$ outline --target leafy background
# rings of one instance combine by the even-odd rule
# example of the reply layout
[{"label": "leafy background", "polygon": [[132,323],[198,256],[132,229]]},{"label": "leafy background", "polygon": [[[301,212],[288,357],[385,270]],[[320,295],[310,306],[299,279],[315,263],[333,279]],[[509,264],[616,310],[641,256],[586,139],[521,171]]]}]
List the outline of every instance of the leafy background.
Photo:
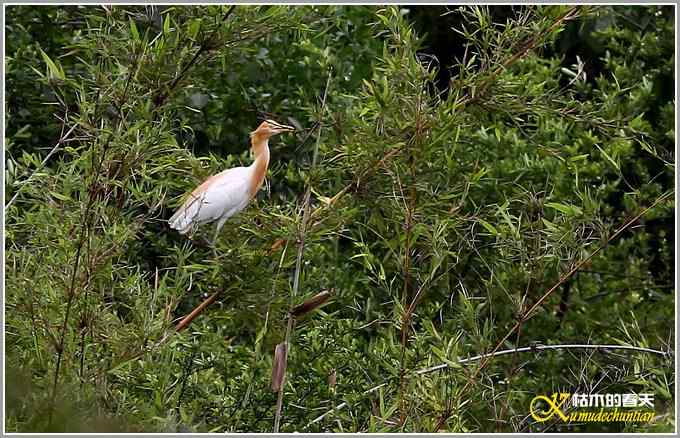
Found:
[{"label": "leafy background", "polygon": [[[17,432],[269,432],[278,418],[280,431],[386,432],[673,431],[675,423],[674,323],[674,9],[670,6],[375,7],[371,6],[31,6],[6,7],[5,257],[6,430]],[[214,251],[200,242],[208,227],[189,240],[166,227],[184,192],[222,168],[249,163],[248,134],[264,117],[298,126],[297,134],[274,138],[268,183],[249,208],[226,224]],[[561,424],[553,420],[539,424],[528,415],[533,396],[558,392],[654,392],[656,417],[652,423]],[[532,345],[572,343],[611,344],[652,348],[666,352],[665,356],[624,350],[558,350],[507,355],[460,365],[457,360],[494,350]],[[276,393],[271,390],[275,347],[287,337],[289,354],[278,416]],[[331,300],[292,320],[289,310],[326,290]],[[175,332],[176,323],[210,296],[217,299],[182,331]],[[419,374],[415,371],[440,364],[448,368]],[[620,227],[643,211],[639,221]]]}]

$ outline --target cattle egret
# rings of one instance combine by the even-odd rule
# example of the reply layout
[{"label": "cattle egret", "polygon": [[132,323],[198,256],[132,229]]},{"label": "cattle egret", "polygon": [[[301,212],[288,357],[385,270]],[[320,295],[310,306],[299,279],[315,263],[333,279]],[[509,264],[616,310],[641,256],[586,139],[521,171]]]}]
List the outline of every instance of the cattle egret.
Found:
[{"label": "cattle egret", "polygon": [[220,230],[228,218],[243,210],[259,190],[264,180],[268,167],[270,156],[268,144],[269,138],[280,133],[294,131],[293,127],[283,125],[272,120],[266,120],[259,125],[257,129],[250,134],[254,161],[250,166],[231,168],[210,177],[191,192],[184,203],[169,220],[169,224],[172,229],[178,230],[180,234],[185,234],[201,224],[217,221],[215,232],[211,245],[214,245]]}]

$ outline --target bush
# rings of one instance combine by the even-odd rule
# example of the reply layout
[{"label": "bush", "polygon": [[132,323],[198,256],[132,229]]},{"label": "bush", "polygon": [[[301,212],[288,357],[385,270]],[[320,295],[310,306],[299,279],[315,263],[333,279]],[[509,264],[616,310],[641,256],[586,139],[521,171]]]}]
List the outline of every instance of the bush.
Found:
[{"label": "bush", "polygon": [[[673,340],[674,192],[673,10],[669,7],[560,6],[419,8],[354,6],[9,6],[7,10],[6,255],[7,430],[17,432],[210,432],[282,431],[385,432],[668,431],[674,429],[674,369],[671,354],[607,348],[573,349],[573,344],[612,345],[670,352]],[[187,239],[165,225],[184,193],[223,168],[249,164],[247,135],[265,117],[297,126],[297,134],[274,138],[268,183],[249,208],[227,223],[213,250],[200,243],[213,232],[206,226]],[[563,392],[654,393],[656,420],[652,423],[567,424],[536,421],[527,413],[535,395]],[[274,366],[286,372],[282,392],[271,391]],[[452,32],[417,33],[432,21]],[[433,53],[454,41],[462,42],[457,53]],[[273,357],[276,345],[286,345],[287,363]],[[494,356],[482,355],[527,346],[530,351]],[[203,302],[202,315],[185,318]]]}]

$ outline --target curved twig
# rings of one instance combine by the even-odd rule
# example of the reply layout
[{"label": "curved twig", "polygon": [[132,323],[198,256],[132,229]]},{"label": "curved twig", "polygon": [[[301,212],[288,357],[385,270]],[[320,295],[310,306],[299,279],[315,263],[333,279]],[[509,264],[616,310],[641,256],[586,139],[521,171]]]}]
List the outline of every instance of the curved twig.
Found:
[{"label": "curved twig", "polygon": [[[499,356],[516,353],[531,352],[535,352],[547,350],[576,349],[592,349],[605,351],[608,350],[630,350],[666,356],[669,352],[647,348],[622,345],[600,344],[569,344],[547,345],[537,344],[530,346],[512,349],[497,351],[495,353],[486,355],[482,354],[463,359],[457,361],[458,364],[464,364],[480,360],[489,357]],[[414,372],[417,375],[421,375],[447,368],[450,366],[447,362],[436,366],[421,369]]]}]

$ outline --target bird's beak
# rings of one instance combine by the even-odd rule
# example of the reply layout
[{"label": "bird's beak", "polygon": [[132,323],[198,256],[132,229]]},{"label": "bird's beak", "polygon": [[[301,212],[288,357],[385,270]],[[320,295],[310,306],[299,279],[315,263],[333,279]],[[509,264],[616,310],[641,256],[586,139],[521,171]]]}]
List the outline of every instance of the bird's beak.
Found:
[{"label": "bird's beak", "polygon": [[291,126],[285,125],[280,125],[275,128],[275,131],[278,135],[278,133],[287,132],[294,132],[295,130],[295,128]]}]

